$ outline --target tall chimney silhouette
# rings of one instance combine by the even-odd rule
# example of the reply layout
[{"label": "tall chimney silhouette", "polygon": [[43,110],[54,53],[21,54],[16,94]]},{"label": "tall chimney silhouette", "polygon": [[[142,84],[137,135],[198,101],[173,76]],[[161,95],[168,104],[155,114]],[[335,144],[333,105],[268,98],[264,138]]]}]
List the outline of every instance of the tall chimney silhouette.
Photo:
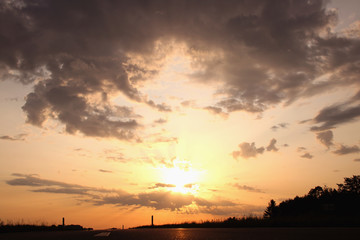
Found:
[{"label": "tall chimney silhouette", "polygon": [[154,226],[153,219],[153,214],[151,217],[151,226]]},{"label": "tall chimney silhouette", "polygon": [[63,216],[62,221],[62,226],[65,226],[65,218]]}]

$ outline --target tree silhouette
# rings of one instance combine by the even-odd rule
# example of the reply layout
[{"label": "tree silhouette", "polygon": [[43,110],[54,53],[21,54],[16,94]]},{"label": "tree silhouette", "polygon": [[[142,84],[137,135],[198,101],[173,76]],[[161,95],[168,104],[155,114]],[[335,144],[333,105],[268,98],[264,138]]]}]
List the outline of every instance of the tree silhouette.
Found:
[{"label": "tree silhouette", "polygon": [[345,183],[343,184],[337,184],[339,189],[339,192],[345,192],[357,194],[360,194],[360,175],[356,176],[355,175],[351,178],[345,178]]},{"label": "tree silhouette", "polygon": [[322,196],[324,192],[322,187],[318,186],[316,186],[316,187],[310,190],[308,194],[308,196],[310,196],[318,199]]},{"label": "tree silhouette", "polygon": [[271,218],[275,216],[276,214],[276,203],[272,198],[271,200],[268,205],[268,206],[265,211],[264,213],[264,217],[267,218]]}]

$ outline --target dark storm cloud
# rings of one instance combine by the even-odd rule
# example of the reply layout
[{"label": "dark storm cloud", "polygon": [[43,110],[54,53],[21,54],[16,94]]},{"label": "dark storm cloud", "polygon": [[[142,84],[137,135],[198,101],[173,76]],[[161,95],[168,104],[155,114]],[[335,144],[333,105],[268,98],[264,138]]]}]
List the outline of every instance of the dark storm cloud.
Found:
[{"label": "dark storm cloud", "polygon": [[360,147],[356,145],[350,146],[343,145],[341,144],[338,148],[338,149],[332,152],[338,155],[343,155],[356,153],[360,153]]},{"label": "dark storm cloud", "polygon": [[316,138],[324,145],[328,148],[334,144],[333,141],[333,132],[330,130],[325,131],[316,133]]},{"label": "dark storm cloud", "polygon": [[[89,187],[76,184],[72,184],[39,178],[37,175],[27,174],[13,174],[14,179],[6,181],[7,185],[18,186],[25,186],[30,187],[32,192],[36,192],[56,194],[65,194],[78,196],[76,199],[96,205],[105,205],[109,204],[119,206],[150,207],[155,209],[159,209],[174,211],[181,211],[185,208],[193,204],[197,205],[200,209],[196,212],[206,212],[210,213],[209,209],[219,210],[223,208],[238,206],[234,203],[229,201],[211,201],[188,194],[184,194],[167,191],[155,191],[143,193],[133,194],[120,190]],[[171,184],[157,183],[154,188],[175,187]]]},{"label": "dark storm cloud", "polygon": [[234,151],[233,150],[232,155],[234,159],[238,159],[239,157],[248,158],[255,157],[259,154],[263,154],[265,148],[263,147],[258,148],[256,147],[254,142],[252,143],[251,143],[244,142],[238,145],[239,149],[240,147],[240,151]]},{"label": "dark storm cloud", "polygon": [[233,184],[233,186],[240,190],[244,190],[246,191],[253,192],[264,193],[264,191],[260,189],[256,188],[246,185],[241,185],[237,183]]},{"label": "dark storm cloud", "polygon": [[[173,41],[185,44],[192,59],[192,64],[201,70],[189,76],[194,80],[207,84],[216,83],[218,96],[223,96],[214,106],[208,106],[208,110],[228,113],[236,111],[259,113],[274,105],[282,103],[289,104],[300,98],[314,95],[336,87],[347,86],[359,87],[358,75],[360,56],[360,39],[341,37],[329,32],[336,20],[336,11],[325,11],[325,3],[319,0],[311,1],[262,1],[225,1],[219,0],[203,1],[177,0],[141,1],[102,1],[94,0],[74,1],[17,0],[0,2],[0,69],[1,79],[10,79],[24,83],[35,83],[34,91],[28,94],[23,109],[30,124],[41,126],[48,119],[55,119],[64,124],[67,132],[72,134],[79,132],[87,136],[110,137],[128,140],[137,139],[136,130],[139,124],[132,115],[117,115],[107,96],[121,93],[130,100],[144,104],[163,112],[170,112],[172,108],[164,103],[155,103],[139,90],[139,83],[150,80],[161,70],[161,58],[156,53],[159,42],[166,45]],[[357,115],[358,106],[339,111],[340,115]],[[342,121],[336,119],[329,124],[324,123],[324,130]],[[143,58],[145,63],[136,62],[131,56]],[[328,77],[318,81],[326,72]],[[323,123],[321,116],[316,121]]]}]

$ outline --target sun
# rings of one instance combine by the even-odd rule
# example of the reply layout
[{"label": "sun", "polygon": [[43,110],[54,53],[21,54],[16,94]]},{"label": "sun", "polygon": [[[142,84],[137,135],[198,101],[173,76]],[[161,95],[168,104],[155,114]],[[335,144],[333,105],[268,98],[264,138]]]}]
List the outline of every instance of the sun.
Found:
[{"label": "sun", "polygon": [[200,172],[188,166],[189,167],[182,167],[177,165],[179,164],[174,164],[174,167],[170,168],[165,167],[161,169],[162,173],[162,181],[170,186],[169,188],[171,191],[185,193],[196,193],[198,189],[198,182],[200,174]]}]

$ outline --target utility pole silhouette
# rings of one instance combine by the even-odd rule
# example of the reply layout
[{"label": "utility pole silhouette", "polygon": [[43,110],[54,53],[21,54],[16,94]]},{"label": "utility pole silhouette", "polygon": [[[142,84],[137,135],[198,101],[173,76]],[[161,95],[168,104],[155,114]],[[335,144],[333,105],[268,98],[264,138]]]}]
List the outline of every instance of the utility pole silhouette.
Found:
[{"label": "utility pole silhouette", "polygon": [[151,226],[154,226],[153,219],[153,214],[151,217]]},{"label": "utility pole silhouette", "polygon": [[65,218],[63,216],[62,221],[62,225],[64,228],[65,224]]}]

